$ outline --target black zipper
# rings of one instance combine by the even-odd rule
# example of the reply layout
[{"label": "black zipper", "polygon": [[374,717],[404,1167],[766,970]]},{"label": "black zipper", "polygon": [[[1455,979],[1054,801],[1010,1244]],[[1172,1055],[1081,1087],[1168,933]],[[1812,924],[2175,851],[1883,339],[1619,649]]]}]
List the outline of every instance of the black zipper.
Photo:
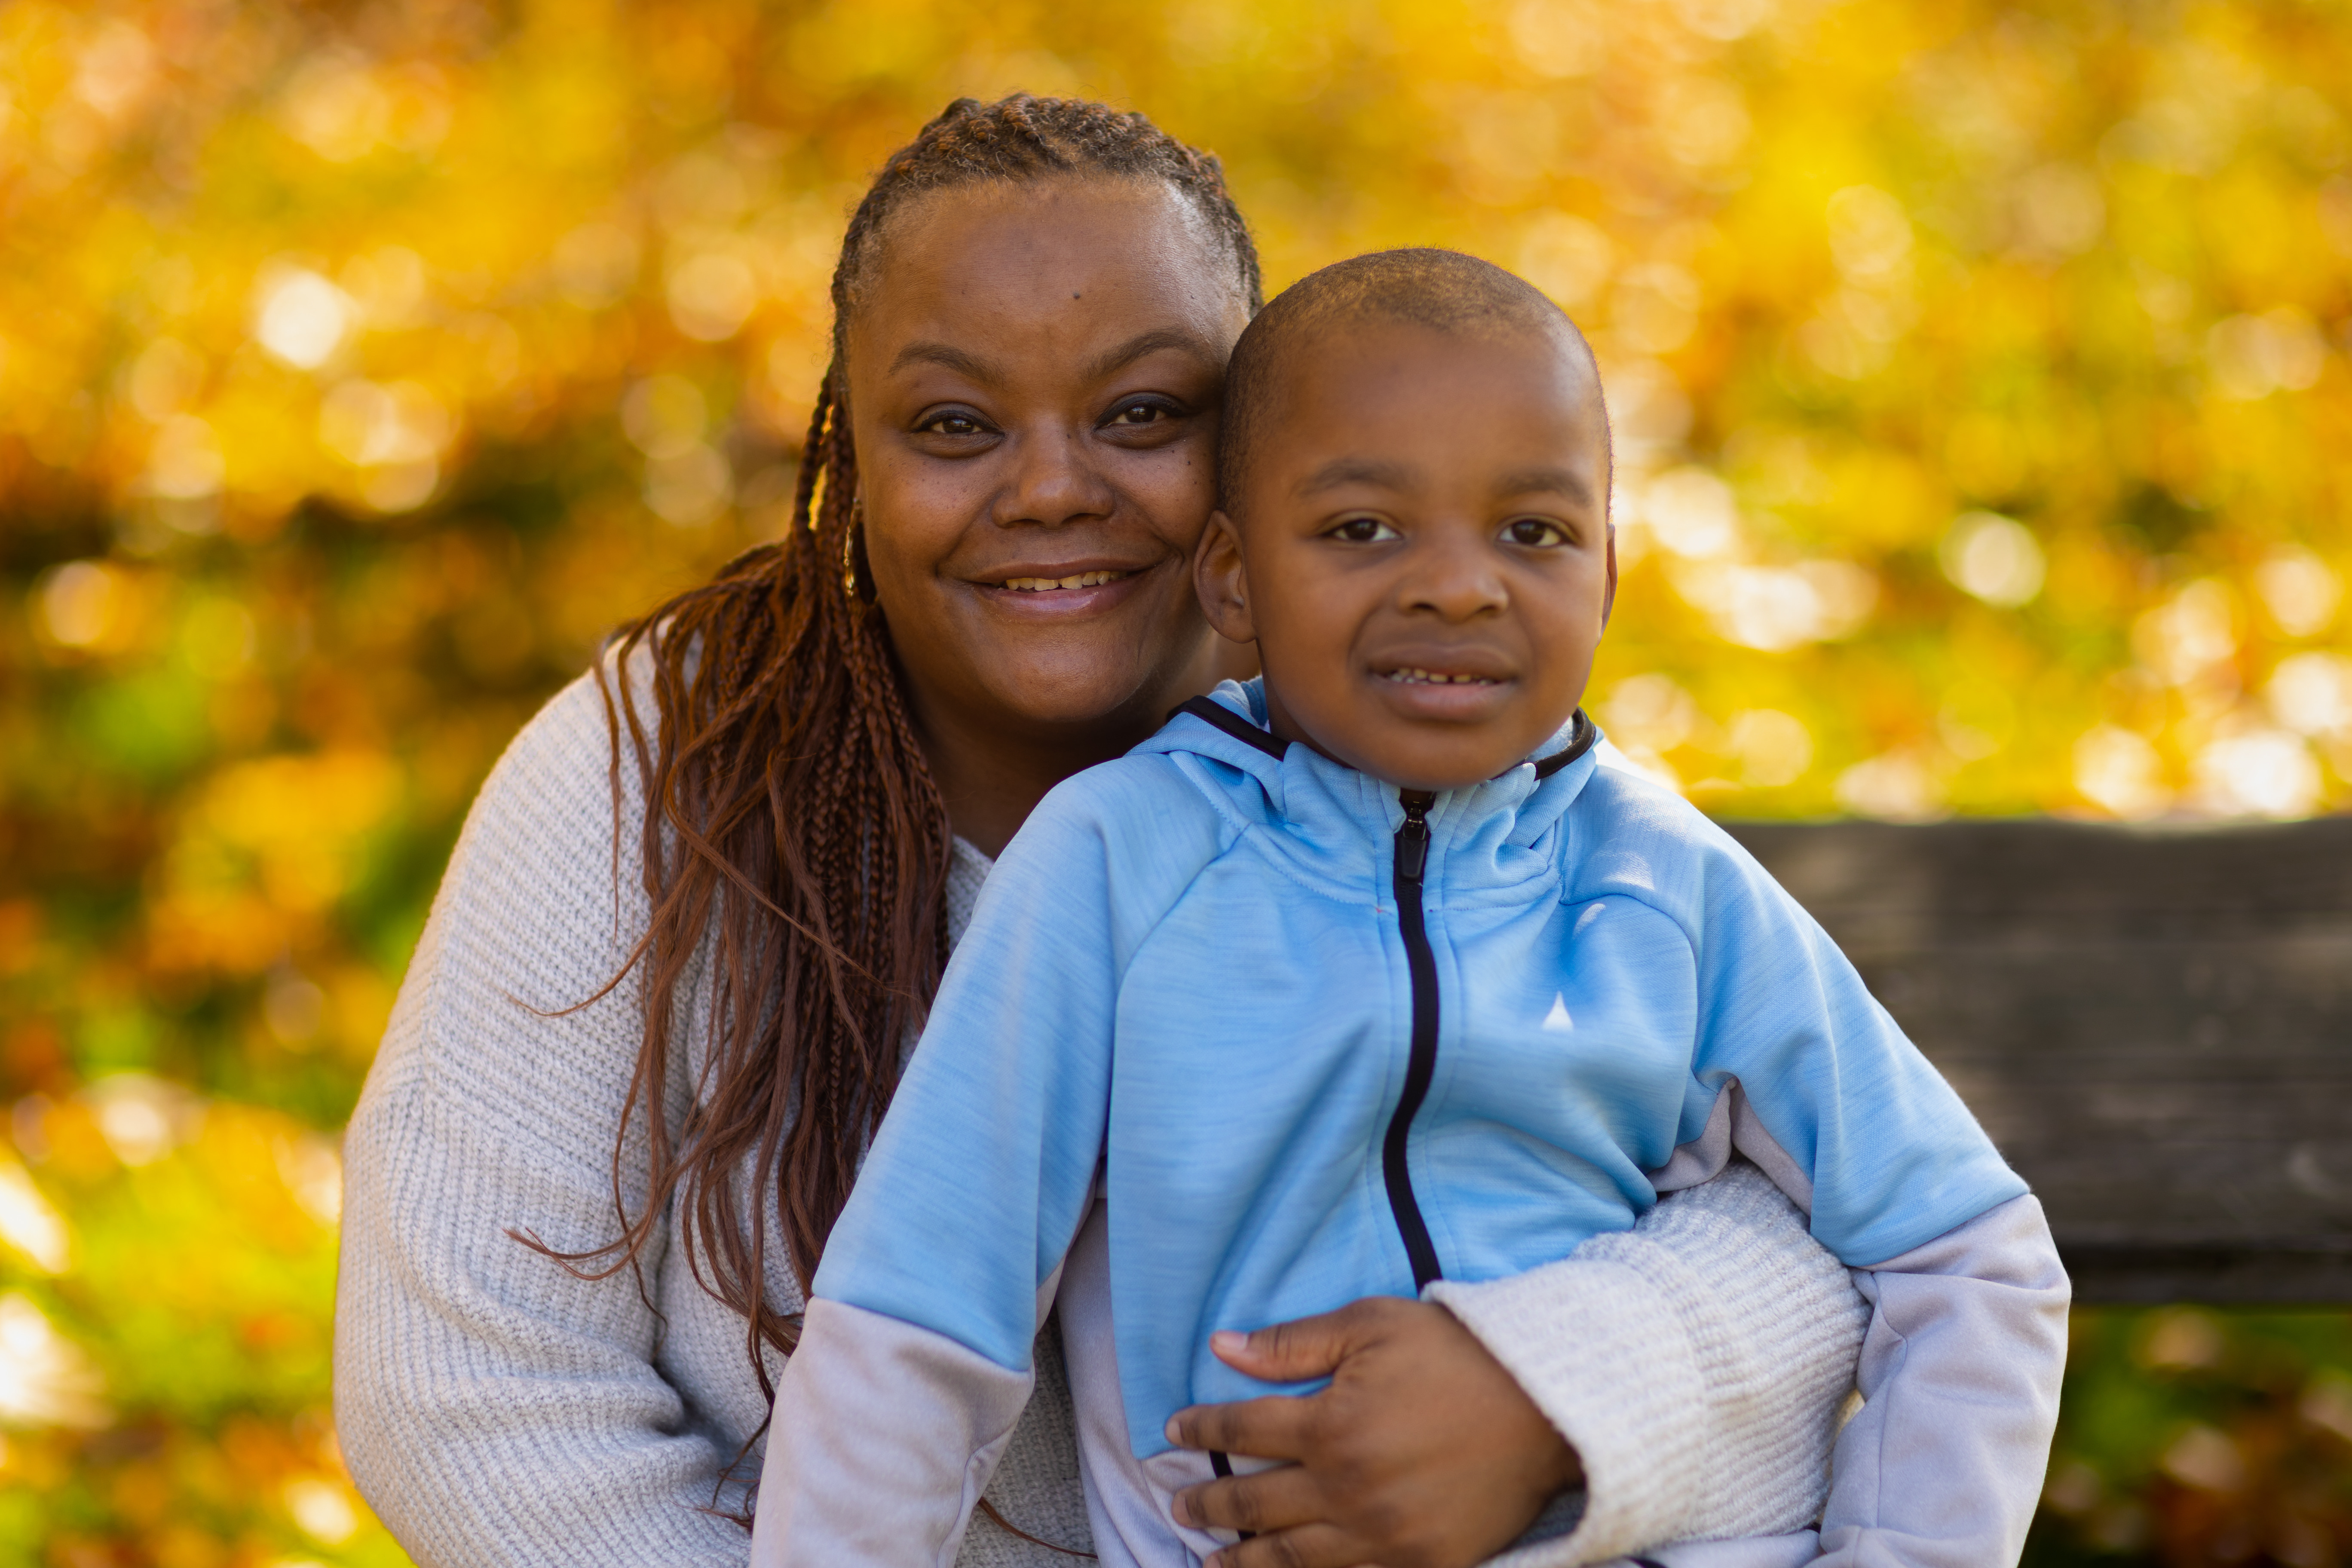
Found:
[{"label": "black zipper", "polygon": [[1422,891],[1431,837],[1426,816],[1435,795],[1426,791],[1403,791],[1399,795],[1406,817],[1395,833],[1393,882],[1401,934],[1406,952],[1412,995],[1411,1044],[1402,1093],[1386,1131],[1382,1152],[1383,1174],[1393,1216],[1412,1270],[1416,1293],[1443,1274],[1412,1188],[1406,1147],[1412,1119],[1425,1099],[1434,1074],[1440,1011],[1433,953],[1427,937]]}]

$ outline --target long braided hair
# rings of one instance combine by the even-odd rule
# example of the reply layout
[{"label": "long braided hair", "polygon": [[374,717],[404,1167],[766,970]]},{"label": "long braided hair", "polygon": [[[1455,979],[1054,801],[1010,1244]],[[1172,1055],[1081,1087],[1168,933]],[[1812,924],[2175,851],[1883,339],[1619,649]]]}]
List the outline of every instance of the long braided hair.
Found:
[{"label": "long braided hair", "polygon": [[[622,973],[643,965],[644,1033],[612,1167],[620,1239],[565,1261],[598,1277],[637,1263],[674,1200],[698,1284],[748,1319],[747,1349],[764,1396],[772,1396],[761,1347],[791,1350],[798,1320],[769,1304],[762,1288],[773,1214],[803,1292],[895,1088],[904,1039],[922,1021],[943,965],[950,825],[917,737],[866,556],[844,374],[846,331],[858,298],[873,284],[888,219],[920,195],[976,181],[1026,182],[1066,174],[1163,181],[1194,205],[1229,253],[1254,313],[1263,294],[1255,248],[1214,158],[1171,139],[1139,114],[1020,94],[989,104],[958,99],[886,163],[850,220],[832,283],[833,349],[809,426],[787,530],[616,634],[617,680],[604,684],[616,816],[624,729],[643,784],[642,860],[651,922]],[[700,984],[709,999],[708,1057],[680,1124],[669,1126],[663,1097],[674,1062],[673,1024],[689,1010],[680,987]],[[631,1126],[641,1117],[649,1144],[649,1184],[635,1214],[625,1197]],[[652,732],[629,672],[650,676]],[[688,979],[708,943],[709,973]]]}]

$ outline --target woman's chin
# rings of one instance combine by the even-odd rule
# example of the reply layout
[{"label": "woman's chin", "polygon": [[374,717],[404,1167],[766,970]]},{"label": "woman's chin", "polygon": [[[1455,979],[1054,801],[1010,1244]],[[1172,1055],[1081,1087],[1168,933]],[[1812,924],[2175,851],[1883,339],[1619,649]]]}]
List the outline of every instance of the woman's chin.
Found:
[{"label": "woman's chin", "polygon": [[1184,644],[1162,648],[1156,658],[1131,641],[1108,646],[1089,637],[1056,647],[1026,646],[974,667],[987,689],[988,707],[1034,735],[1061,730],[1075,745],[1108,744],[1123,749],[1157,729],[1176,704],[1214,683],[1213,637],[1203,626],[1198,637]]}]

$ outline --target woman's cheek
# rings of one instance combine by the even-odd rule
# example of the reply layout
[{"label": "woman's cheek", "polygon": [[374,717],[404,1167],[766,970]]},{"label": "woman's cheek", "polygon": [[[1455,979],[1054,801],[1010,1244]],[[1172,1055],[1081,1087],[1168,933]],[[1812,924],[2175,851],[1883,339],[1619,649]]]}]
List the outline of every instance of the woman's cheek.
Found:
[{"label": "woman's cheek", "polygon": [[1215,504],[1213,447],[1204,442],[1188,442],[1181,447],[1150,456],[1162,461],[1141,466],[1130,489],[1158,534],[1180,550],[1188,562]]}]

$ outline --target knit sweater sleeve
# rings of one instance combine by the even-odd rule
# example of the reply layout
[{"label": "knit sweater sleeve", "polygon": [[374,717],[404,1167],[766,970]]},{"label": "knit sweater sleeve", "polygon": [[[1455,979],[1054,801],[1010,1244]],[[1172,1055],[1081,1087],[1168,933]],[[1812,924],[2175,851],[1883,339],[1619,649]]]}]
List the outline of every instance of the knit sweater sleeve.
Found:
[{"label": "knit sweater sleeve", "polygon": [[[1633,1230],[1592,1238],[1563,1262],[1486,1284],[1433,1284],[1428,1292],[1477,1335],[1579,1453],[1586,1474],[1586,1502],[1570,1531],[1527,1542],[1496,1562],[1499,1568],[1571,1568],[1673,1541],[1750,1539],[1759,1562],[1811,1562],[1811,1531],[1827,1495],[1830,1453],[1854,1378],[1868,1311],[1846,1268],[1808,1234],[1803,1215],[1756,1166],[1736,1159],[1719,1178],[1667,1196]],[[1768,1548],[1763,1537],[1789,1537],[1783,1548]]]},{"label": "knit sweater sleeve", "polygon": [[[345,1141],[346,1196],[336,1317],[335,1396],[338,1431],[360,1489],[417,1563],[428,1565],[654,1562],[740,1568],[748,1552],[742,1530],[709,1511],[726,1455],[656,1366],[658,1268],[667,1236],[650,1238],[644,1287],[627,1268],[598,1282],[577,1279],[514,1234],[567,1251],[601,1247],[615,1237],[614,1153],[640,1037],[635,993],[628,984],[575,1011],[619,971],[645,916],[629,855],[615,860],[607,734],[599,694],[586,679],[560,694],[519,736],[481,791],[446,877]],[[642,1137],[620,1162],[633,1214],[644,1201]]]}]

